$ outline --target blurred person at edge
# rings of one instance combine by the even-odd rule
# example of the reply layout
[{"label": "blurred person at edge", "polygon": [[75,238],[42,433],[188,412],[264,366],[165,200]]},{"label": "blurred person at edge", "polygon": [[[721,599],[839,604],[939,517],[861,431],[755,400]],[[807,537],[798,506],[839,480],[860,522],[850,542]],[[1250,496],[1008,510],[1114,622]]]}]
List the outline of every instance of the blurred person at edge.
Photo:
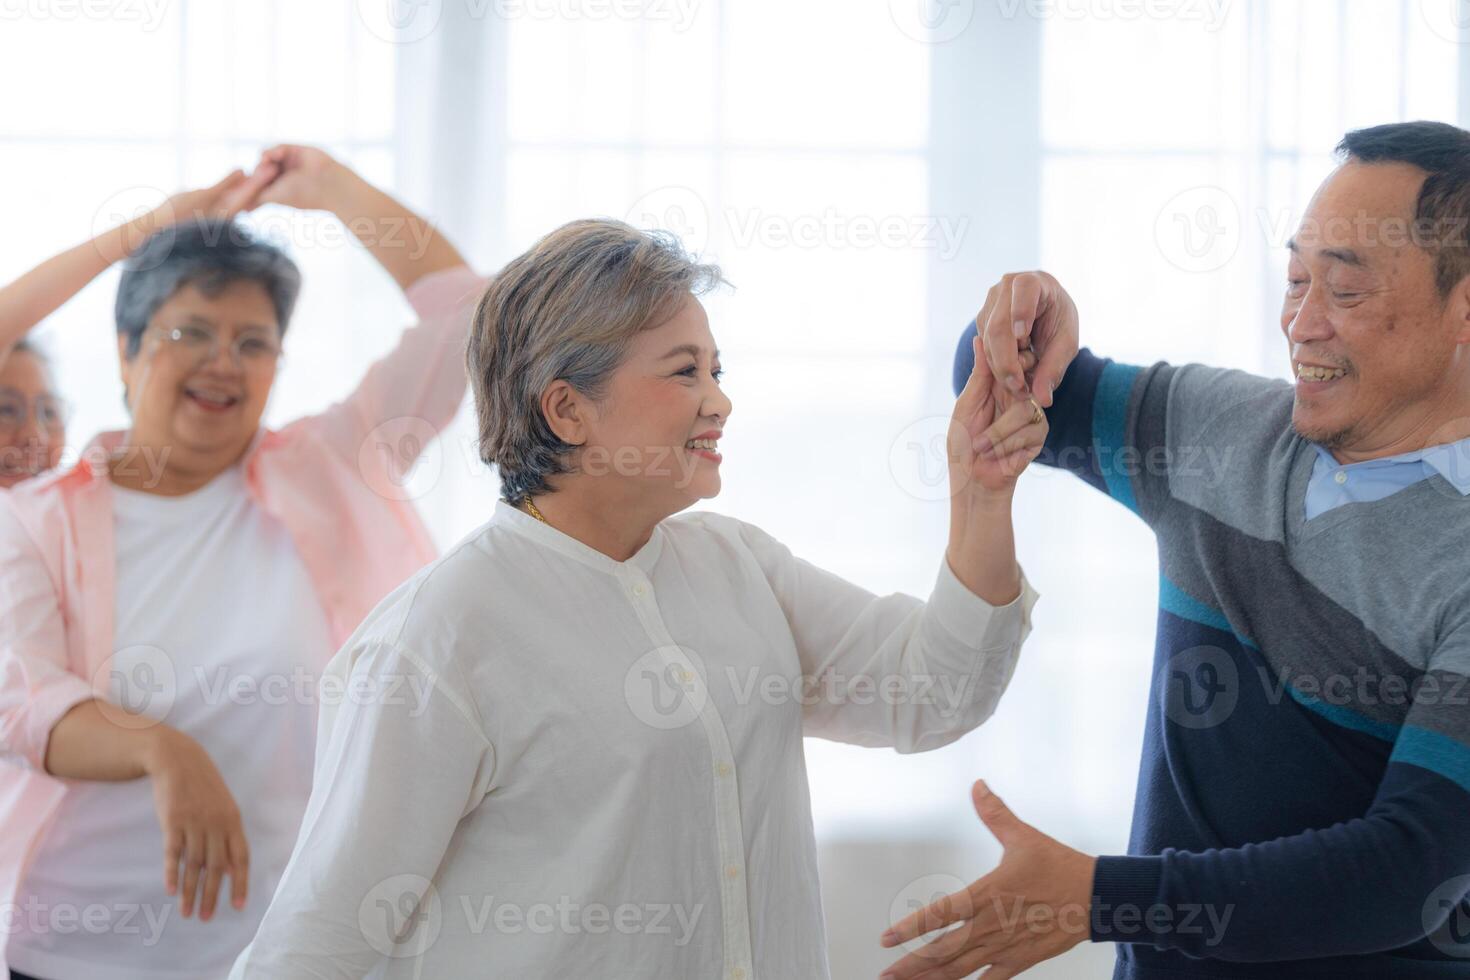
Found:
[{"label": "blurred person at edge", "polygon": [[151,232],[174,223],[182,216],[230,218],[241,211],[275,171],[265,167],[248,177],[237,169],[212,187],[177,194],[152,210],[50,258],[0,290],[0,490],[58,466],[65,444],[65,402],[58,392],[48,356],[27,334],[111,265],[120,260]]},{"label": "blurred person at edge", "polygon": [[1043,362],[1029,385],[1051,408],[1052,434],[1040,461],[1067,469],[1139,515],[1157,535],[1161,577],[1152,687],[1128,854],[1095,857],[1077,852],[1021,821],[982,781],[973,788],[975,808],[1005,849],[995,872],[898,923],[883,941],[892,946],[939,927],[956,927],[895,963],[884,978],[1008,978],[1083,941],[1116,943],[1118,980],[1470,979],[1470,562],[1470,131],[1421,120],[1349,131],[1336,148],[1340,164],[1317,189],[1291,239],[1279,321],[1295,384],[1198,364],[1129,366],[1078,349],[1078,308],[1055,278],[1043,272],[1011,273],[992,289],[980,314],[960,337],[955,382],[974,370],[970,347],[979,329],[993,376],[1018,393],[1029,387],[1018,346],[1034,342]]},{"label": "blurred person at edge", "polygon": [[487,523],[384,600],[331,663],[342,684],[373,689],[403,676],[430,692],[419,705],[362,700],[324,707],[316,782],[297,846],[259,932],[231,976],[257,978],[637,977],[641,980],[827,976],[803,735],[918,753],[951,743],[989,718],[1013,674],[1035,599],[1016,561],[1010,512],[1016,477],[1040,449],[1046,428],[1037,405],[1003,401],[982,370],[955,403],[948,448],[950,538],[928,601],[901,594],[879,596],[799,558],[762,529],[729,516],[685,509],[721,490],[720,440],[732,416],[720,356],[699,295],[722,280],[718,268],[694,261],[671,235],[593,219],[558,228],[499,273],[476,309],[468,355],[484,460],[498,467],[503,491]]},{"label": "blurred person at edge", "polygon": [[261,426],[301,278],[293,261],[223,215],[174,223],[150,236],[127,258],[117,292],[117,347],[132,427],[96,436],[76,466],[26,481],[0,497],[0,846],[0,880],[7,909],[5,963],[17,976],[59,980],[194,980],[222,976],[255,930],[290,851],[310,790],[319,671],[375,603],[435,554],[432,542],[399,485],[421,447],[455,415],[467,386],[462,356],[472,299],[484,286],[442,234],[321,150],[280,145],[266,151],[226,213],[267,203],[333,212],[399,284],[420,320],[340,404],[274,431]]}]

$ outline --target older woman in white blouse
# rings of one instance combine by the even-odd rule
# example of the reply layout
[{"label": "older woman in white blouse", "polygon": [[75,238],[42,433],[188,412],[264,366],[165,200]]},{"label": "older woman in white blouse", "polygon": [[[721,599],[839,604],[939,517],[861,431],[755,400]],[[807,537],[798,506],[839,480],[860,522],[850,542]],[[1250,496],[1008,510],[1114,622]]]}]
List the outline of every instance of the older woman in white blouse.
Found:
[{"label": "older woman in white blouse", "polygon": [[951,534],[930,600],[873,594],[797,557],[760,528],[713,512],[673,516],[721,488],[719,440],[732,412],[700,293],[719,281],[718,269],[693,262],[674,241],[610,221],[578,221],[559,229],[505,267],[477,306],[468,353],[483,458],[499,468],[504,494],[489,522],[386,598],[338,654],[330,670],[363,698],[345,698],[321,715],[315,784],[296,848],[257,936],[232,975],[251,978],[418,977],[818,978],[828,975],[802,736],[919,752],[949,743],[987,719],[1011,676],[1035,598],[1015,561],[1010,512],[1015,477],[1042,447],[1046,419],[1030,401],[1007,407],[981,371],[957,401],[950,442]]}]

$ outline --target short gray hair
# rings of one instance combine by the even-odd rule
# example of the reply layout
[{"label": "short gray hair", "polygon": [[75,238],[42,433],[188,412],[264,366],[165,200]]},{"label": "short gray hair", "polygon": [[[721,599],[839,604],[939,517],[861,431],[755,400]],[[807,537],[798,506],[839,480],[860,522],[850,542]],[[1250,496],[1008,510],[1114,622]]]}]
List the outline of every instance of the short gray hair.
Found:
[{"label": "short gray hair", "polygon": [[285,331],[302,284],[298,267],[281,249],[252,235],[244,226],[232,221],[215,219],[184,222],[162,228],[148,237],[125,261],[116,299],[115,314],[118,334],[127,338],[126,356],[136,356],[144,330],[158,308],[183,287],[190,284],[211,296],[237,280],[254,281],[263,286],[270,297],[282,335]]},{"label": "short gray hair", "polygon": [[480,458],[499,469],[503,498],[511,503],[551,490],[550,478],[573,470],[568,456],[577,448],[560,440],[552,431],[540,408],[541,393],[558,379],[595,401],[604,397],[608,381],[637,335],[666,321],[687,297],[704,293],[725,281],[718,266],[697,262],[671,233],[641,231],[619,220],[577,220],[556,229],[512,261],[493,279],[473,314],[466,361],[476,404]]}]

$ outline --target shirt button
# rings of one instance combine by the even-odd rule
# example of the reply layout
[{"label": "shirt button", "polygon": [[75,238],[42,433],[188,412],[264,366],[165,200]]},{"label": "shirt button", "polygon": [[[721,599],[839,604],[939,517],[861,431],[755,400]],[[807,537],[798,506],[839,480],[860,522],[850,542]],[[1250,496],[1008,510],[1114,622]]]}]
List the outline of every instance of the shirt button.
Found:
[{"label": "shirt button", "polygon": [[638,597],[642,597],[646,593],[647,589],[643,584],[639,583],[634,585],[632,589],[633,594]]},{"label": "shirt button", "polygon": [[1343,485],[1347,482],[1348,476],[1345,471],[1339,470],[1334,476],[1335,482],[1339,485]]},{"label": "shirt button", "polygon": [[721,762],[715,766],[716,774],[720,777],[728,777],[732,771],[732,767],[725,763]]},{"label": "shirt button", "polygon": [[741,967],[736,967],[731,970],[732,980],[742,980],[745,976],[745,972]]},{"label": "shirt button", "polygon": [[725,871],[727,878],[734,880],[738,878],[740,874],[740,870],[738,866],[731,864],[726,867]]}]

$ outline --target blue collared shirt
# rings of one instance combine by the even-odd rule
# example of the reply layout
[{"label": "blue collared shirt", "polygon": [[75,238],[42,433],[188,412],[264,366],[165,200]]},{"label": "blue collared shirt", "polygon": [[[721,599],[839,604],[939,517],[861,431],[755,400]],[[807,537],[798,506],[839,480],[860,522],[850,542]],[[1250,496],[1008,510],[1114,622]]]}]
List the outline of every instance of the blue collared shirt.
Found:
[{"label": "blue collared shirt", "polygon": [[1336,461],[1329,451],[1315,445],[1318,455],[1305,497],[1306,518],[1310,520],[1347,503],[1378,501],[1438,473],[1462,494],[1470,495],[1470,437],[1457,442],[1442,444],[1404,454],[1345,465]]}]

